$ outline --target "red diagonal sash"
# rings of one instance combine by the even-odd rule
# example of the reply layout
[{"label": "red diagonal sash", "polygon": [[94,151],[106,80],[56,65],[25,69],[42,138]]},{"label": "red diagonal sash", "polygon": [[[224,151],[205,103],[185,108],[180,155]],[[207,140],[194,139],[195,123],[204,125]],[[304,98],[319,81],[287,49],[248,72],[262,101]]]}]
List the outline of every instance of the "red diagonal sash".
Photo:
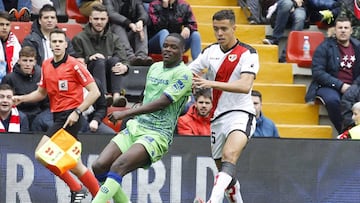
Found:
[{"label": "red diagonal sash", "polygon": [[[216,74],[215,81],[224,82],[228,82],[231,76],[239,61],[241,56],[247,49],[241,46],[237,45],[225,58]],[[217,107],[219,99],[223,91],[218,89],[213,89],[213,100],[212,117],[214,112]]]}]

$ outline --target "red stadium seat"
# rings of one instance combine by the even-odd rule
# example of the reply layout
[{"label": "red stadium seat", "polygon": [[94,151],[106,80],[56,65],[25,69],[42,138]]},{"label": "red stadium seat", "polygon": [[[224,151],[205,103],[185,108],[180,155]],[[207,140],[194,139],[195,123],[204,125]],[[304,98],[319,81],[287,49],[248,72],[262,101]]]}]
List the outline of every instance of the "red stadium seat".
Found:
[{"label": "red stadium seat", "polygon": [[22,43],[25,37],[29,34],[30,34],[31,30],[32,22],[25,22],[15,21],[10,23],[11,25],[11,32],[13,32],[17,37],[20,43]]},{"label": "red stadium seat", "polygon": [[[286,51],[286,61],[289,63],[297,63],[299,67],[305,67],[310,68],[312,63],[312,57],[316,48],[325,38],[324,34],[322,32],[318,31],[292,31],[289,33]],[[304,36],[309,36],[310,46],[310,58],[304,58],[303,55],[303,51],[302,49],[304,41]]]},{"label": "red stadium seat", "polygon": [[[121,128],[122,122],[122,120],[118,120],[115,124],[110,121],[107,116],[103,119],[103,123],[105,124],[114,130],[115,132],[119,132]],[[108,107],[107,111],[107,115],[115,111],[122,111],[128,109],[127,107],[114,107],[110,106],[112,107]]]},{"label": "red stadium seat", "polygon": [[76,35],[82,31],[83,29],[83,28],[81,24],[73,23],[58,23],[57,26],[61,29],[66,32],[67,37],[69,37],[71,39]]},{"label": "red stadium seat", "polygon": [[65,11],[67,15],[70,19],[76,19],[74,20],[78,23],[83,23],[83,24],[88,22],[88,17],[82,15],[80,12],[76,3],[76,0],[66,0]]}]

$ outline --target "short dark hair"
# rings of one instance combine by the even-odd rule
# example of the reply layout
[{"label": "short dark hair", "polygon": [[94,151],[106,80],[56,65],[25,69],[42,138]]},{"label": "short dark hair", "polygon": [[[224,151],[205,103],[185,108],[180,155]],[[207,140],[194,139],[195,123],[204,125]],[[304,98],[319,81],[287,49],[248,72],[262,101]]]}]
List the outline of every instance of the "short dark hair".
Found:
[{"label": "short dark hair", "polygon": [[6,19],[6,20],[10,21],[10,16],[8,12],[4,11],[0,11],[0,18]]},{"label": "short dark hair", "polygon": [[58,34],[63,34],[65,37],[66,39],[66,35],[67,36],[65,31],[61,29],[55,28],[57,29],[52,30],[49,34],[49,35],[51,39],[51,35],[55,33]]},{"label": "short dark hair", "polygon": [[262,95],[259,91],[255,90],[252,90],[251,95],[252,96],[254,96],[259,97],[261,102],[262,102]]},{"label": "short dark hair", "polygon": [[45,4],[39,11],[39,17],[40,19],[43,15],[43,12],[54,11],[57,16],[57,12],[55,7],[50,4]]},{"label": "short dark hair", "polygon": [[217,12],[214,14],[212,19],[213,21],[216,20],[231,20],[229,21],[233,24],[235,24],[235,15],[233,11],[234,10],[227,9],[229,10],[221,10]]},{"label": "short dark hair", "polygon": [[92,7],[92,11],[104,12],[108,13],[107,7],[105,5],[101,4],[96,4]]},{"label": "short dark hair", "polygon": [[200,96],[202,96],[206,98],[209,98],[211,101],[212,99],[211,89],[207,88],[197,88],[199,89],[195,89],[194,97],[196,102],[198,100]]},{"label": "short dark hair", "polygon": [[10,90],[14,93],[15,92],[13,87],[8,84],[3,83],[5,84],[0,84],[0,90]]},{"label": "short dark hair", "polygon": [[344,16],[338,16],[335,21],[335,26],[337,23],[338,22],[348,22],[346,21],[350,22],[351,25],[351,21],[348,17]]},{"label": "short dark hair", "polygon": [[167,37],[171,36],[179,39],[180,40],[180,44],[179,44],[181,47],[182,48],[185,50],[185,39],[178,33],[170,33]]}]

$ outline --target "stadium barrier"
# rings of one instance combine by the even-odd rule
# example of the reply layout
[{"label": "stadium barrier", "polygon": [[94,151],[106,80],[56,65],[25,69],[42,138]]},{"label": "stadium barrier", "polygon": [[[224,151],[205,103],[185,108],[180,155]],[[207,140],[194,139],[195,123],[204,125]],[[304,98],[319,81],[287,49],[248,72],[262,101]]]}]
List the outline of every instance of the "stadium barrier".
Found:
[{"label": "stadium barrier", "polygon": [[[245,203],[263,203],[346,202],[360,202],[360,163],[359,159],[360,141],[300,139],[291,139],[253,138],[244,151],[238,165],[238,177],[240,181],[243,198]],[[183,137],[175,136],[173,144],[168,154],[160,161],[154,164],[147,170],[140,169],[123,177],[123,187],[133,203],[191,203],[195,196],[209,197],[216,168],[210,156],[209,137]],[[69,191],[65,184],[49,172],[34,159],[34,150],[42,135],[29,135],[1,134],[0,139],[0,203],[22,202],[29,203],[56,202],[60,203],[69,202]],[[90,167],[93,162],[112,136],[106,135],[79,135],[80,139],[83,144],[83,151],[82,156],[84,164]],[[91,202],[91,197],[87,196],[88,201]]]}]

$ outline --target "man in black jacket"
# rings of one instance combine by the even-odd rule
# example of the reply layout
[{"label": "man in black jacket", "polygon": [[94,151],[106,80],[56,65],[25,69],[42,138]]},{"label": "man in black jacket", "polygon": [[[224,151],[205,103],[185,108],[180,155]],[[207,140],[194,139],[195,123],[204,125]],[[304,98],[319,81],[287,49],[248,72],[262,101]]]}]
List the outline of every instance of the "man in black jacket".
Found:
[{"label": "man in black jacket", "polygon": [[121,41],[118,36],[112,33],[109,27],[108,18],[108,12],[105,6],[101,5],[93,6],[93,9],[89,18],[89,23],[85,26],[83,31],[78,34],[72,39],[72,43],[76,52],[78,59],[83,61],[92,75],[99,80],[106,95],[108,96],[112,95],[113,99],[113,106],[122,107],[126,106],[127,100],[120,94],[121,88],[120,86],[123,75],[127,73],[128,69],[128,64],[126,55]]},{"label": "man in black jacket", "polygon": [[[36,52],[33,48],[29,46],[25,46],[20,50],[19,55],[19,61],[15,64],[13,72],[6,75],[3,79],[1,83],[10,85],[14,90],[15,95],[22,95],[27,94],[37,89],[41,76],[41,71],[40,67],[36,63]],[[51,126],[53,122],[53,118],[49,108],[49,102],[47,98],[40,102],[30,103],[27,102],[17,105],[18,110],[26,114],[29,121],[29,126],[32,131],[42,132],[46,132],[49,126]]]},{"label": "man in black jacket", "polygon": [[[32,25],[32,30],[30,34],[26,36],[22,44],[24,46],[30,46],[34,48],[37,52],[37,59],[36,57],[37,64],[41,66],[44,60],[52,57],[53,55],[52,49],[50,47],[49,36],[50,32],[56,28],[58,22],[57,17],[57,13],[56,8],[49,4],[46,4],[40,9],[39,14],[39,19],[34,21]],[[68,46],[66,50],[67,54],[74,56],[75,52],[69,38],[67,38]]]},{"label": "man in black jacket", "polygon": [[352,32],[352,26],[350,20],[346,17],[339,16],[335,22],[335,37],[326,38],[315,50],[312,60],[312,76],[313,80],[309,87],[305,98],[306,102],[314,102],[316,98],[321,101],[325,106],[327,110],[329,118],[338,132],[338,133],[342,133],[342,118],[341,114],[340,101],[342,97],[347,91],[352,84],[359,83],[360,79],[360,55],[360,42],[351,36]]}]

